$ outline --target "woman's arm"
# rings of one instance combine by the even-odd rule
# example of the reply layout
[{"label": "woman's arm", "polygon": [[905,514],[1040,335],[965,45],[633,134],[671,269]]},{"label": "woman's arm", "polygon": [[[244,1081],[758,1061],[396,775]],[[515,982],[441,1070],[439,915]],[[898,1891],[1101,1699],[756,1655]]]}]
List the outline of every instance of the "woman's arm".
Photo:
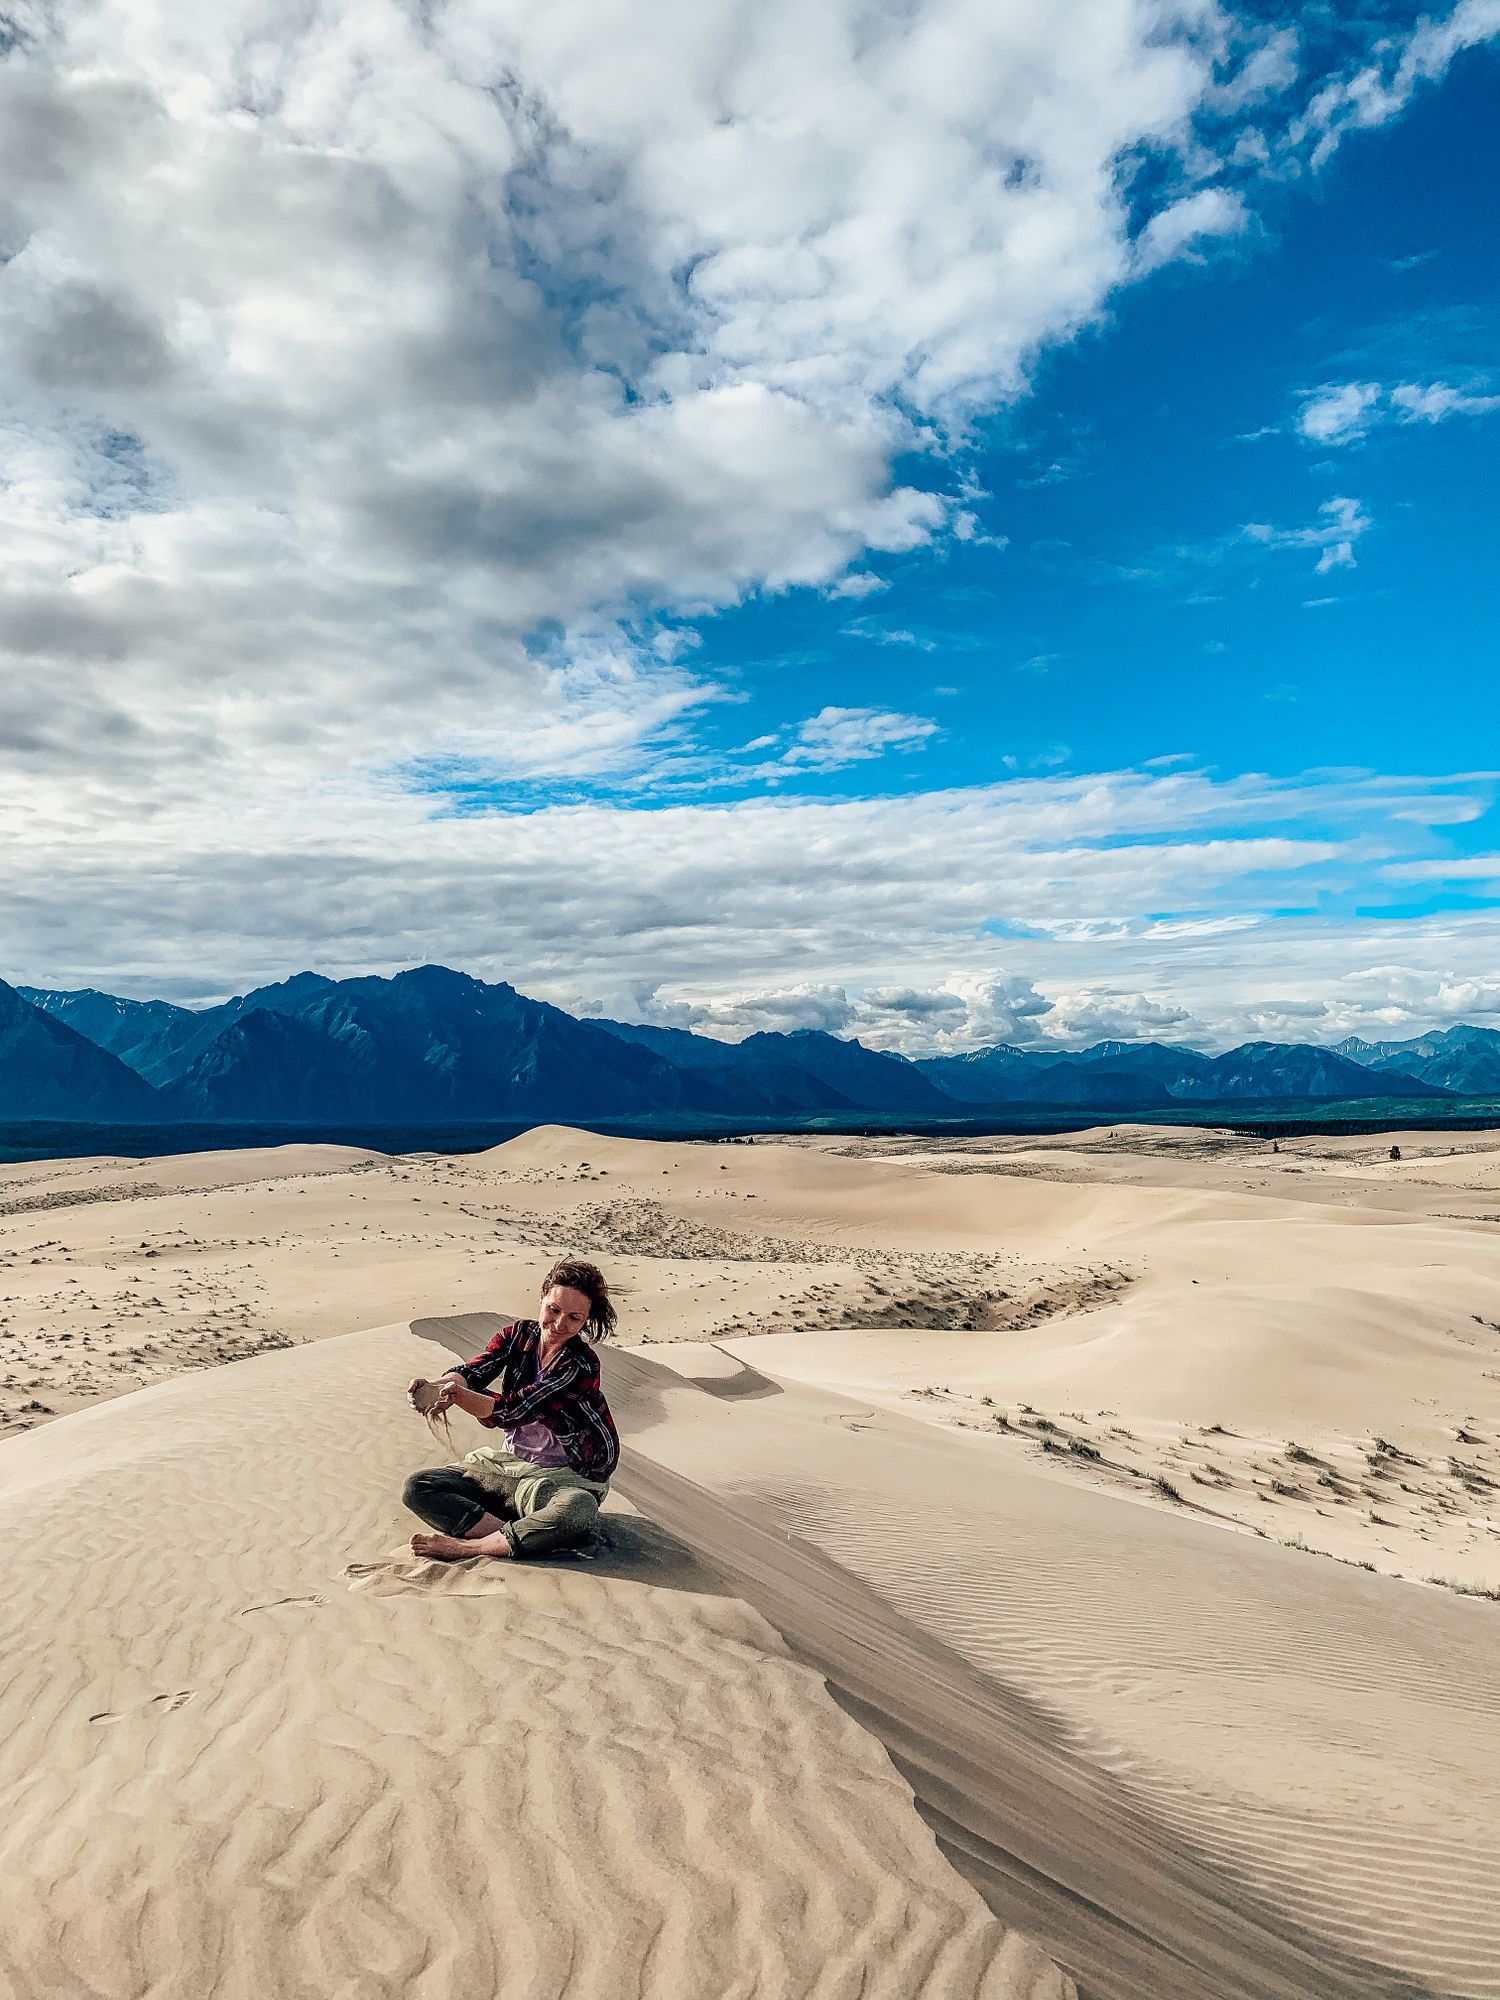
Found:
[{"label": "woman's arm", "polygon": [[515,1352],[520,1322],[512,1321],[502,1326],[479,1355],[446,1371],[445,1379],[449,1375],[471,1390],[487,1390],[497,1377],[503,1376]]},{"label": "woman's arm", "polygon": [[455,1406],[483,1422],[492,1416],[498,1399],[482,1391],[471,1389],[457,1371],[450,1371],[433,1384],[428,1384],[425,1378],[414,1378],[408,1389],[408,1396],[416,1408],[418,1391],[426,1387],[436,1388],[437,1394],[427,1405],[425,1414],[438,1415]]},{"label": "woman's arm", "polygon": [[445,1372],[436,1382],[429,1383],[426,1378],[416,1378],[408,1385],[408,1395],[414,1406],[419,1408],[418,1389],[435,1393],[424,1414],[440,1415],[449,1408],[458,1407],[485,1423],[490,1423],[498,1399],[484,1390],[497,1377],[503,1377],[519,1322],[513,1321],[503,1325],[478,1356]]},{"label": "woman's arm", "polygon": [[443,1387],[452,1383],[452,1394],[440,1407],[456,1406],[475,1418],[483,1420],[491,1416],[496,1406],[497,1398],[483,1391],[469,1388],[461,1376],[454,1372],[441,1378]]}]

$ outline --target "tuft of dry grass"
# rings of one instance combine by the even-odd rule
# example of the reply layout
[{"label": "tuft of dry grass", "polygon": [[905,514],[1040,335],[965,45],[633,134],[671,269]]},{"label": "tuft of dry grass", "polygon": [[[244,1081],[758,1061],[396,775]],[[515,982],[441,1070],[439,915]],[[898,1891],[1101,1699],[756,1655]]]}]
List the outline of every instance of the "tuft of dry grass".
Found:
[{"label": "tuft of dry grass", "polygon": [[1430,1584],[1447,1589],[1455,1594],[1479,1598],[1493,1602],[1500,1602],[1500,1588],[1476,1583],[1469,1583],[1433,1574],[1424,1579]]},{"label": "tuft of dry grass", "polygon": [[1289,1441],[1286,1446],[1284,1456],[1290,1461],[1312,1467],[1327,1468],[1327,1462],[1294,1441]]}]

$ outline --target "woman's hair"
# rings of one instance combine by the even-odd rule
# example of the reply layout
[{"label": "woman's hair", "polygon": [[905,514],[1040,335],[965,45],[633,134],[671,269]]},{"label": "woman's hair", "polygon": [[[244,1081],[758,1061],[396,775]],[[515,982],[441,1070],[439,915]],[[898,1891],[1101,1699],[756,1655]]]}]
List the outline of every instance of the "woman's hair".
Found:
[{"label": "woman's hair", "polygon": [[589,1316],[582,1330],[586,1338],[593,1340],[609,1339],[615,1327],[616,1311],[609,1297],[607,1281],[597,1266],[584,1260],[565,1258],[554,1263],[541,1284],[541,1296],[545,1296],[555,1285],[575,1290],[588,1298],[590,1309]]}]

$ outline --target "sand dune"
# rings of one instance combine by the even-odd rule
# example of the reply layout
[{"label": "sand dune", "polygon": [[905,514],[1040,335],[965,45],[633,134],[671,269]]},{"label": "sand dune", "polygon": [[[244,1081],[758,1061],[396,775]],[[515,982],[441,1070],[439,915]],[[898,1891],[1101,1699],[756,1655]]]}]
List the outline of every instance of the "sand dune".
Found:
[{"label": "sand dune", "polygon": [[434,1455],[399,1386],[431,1351],[400,1327],[268,1356],[145,1391],[10,1443],[0,1520],[7,1547],[0,1854],[7,1887],[0,1987],[8,1996],[455,1995],[919,1994],[1065,2000],[1072,1988],[1024,1938],[1003,1928],[942,1858],[877,1740],[840,1711],[759,1616],[657,1530],[614,1508],[601,1560],[501,1570],[394,1564],[352,1591],[340,1573],[352,1554],[379,1559],[407,1525],[395,1498],[404,1472]]},{"label": "sand dune", "polygon": [[[1492,1607],[1412,1589],[1085,1491],[1002,1453],[990,1439],[941,1437],[900,1416],[790,1385],[780,1396],[732,1398],[650,1391],[658,1413],[638,1439],[642,1455],[728,1500],[741,1517],[807,1541],[1001,1689],[1055,1719],[1055,1743],[1096,1775],[1084,1799],[1031,1782],[1011,1843],[1026,1861],[1070,1813],[1063,1886],[1164,1952],[1143,1983],[1113,1984],[1108,1966],[1082,1957],[1073,1899],[1011,1905],[1092,1991],[1375,1994],[1404,1988],[1489,1996],[1500,1991],[1500,1917],[1490,1890],[1500,1868],[1500,1659]],[[1204,1908],[1222,1903],[1254,1934],[1225,1934]],[[1186,1840],[1190,1864],[1162,1831]],[[1165,1967],[1192,1967],[1176,1985]]]},{"label": "sand dune", "polygon": [[[1433,1190],[1448,1189],[1452,1213],[1497,1220],[1495,1196],[1500,1195],[1500,1147],[1489,1133],[1390,1130],[1382,1133],[1288,1138],[1276,1142],[1223,1130],[1122,1124],[1051,1137],[886,1139],[846,1141],[792,1140],[849,1156],[922,1166],[939,1174],[1039,1178],[1051,1181],[1246,1191],[1285,1199],[1421,1213],[1433,1207]],[[1394,1145],[1401,1158],[1389,1158]]]},{"label": "sand dune", "polygon": [[[568,1245],[606,1257],[639,1338],[863,1322],[886,1311],[908,1323],[946,1324],[969,1301],[987,1325],[1021,1317],[1034,1299],[1046,1310],[1069,1310],[1081,1293],[1117,1282],[1098,1262],[993,1248],[971,1233],[961,1244],[928,1243],[919,1221],[893,1243],[873,1229],[851,1234],[864,1168],[759,1146],[656,1148],[547,1128],[477,1157],[392,1159],[326,1146],[136,1162],[107,1159],[0,1168],[0,1434],[25,1429],[108,1396],[256,1351],[432,1309],[476,1309],[526,1293],[549,1254]],[[788,1160],[810,1183],[805,1201],[785,1179]],[[839,1216],[825,1221],[826,1190],[838,1194]]]},{"label": "sand dune", "polygon": [[[249,1353],[437,1307],[461,1312],[522,1296],[554,1249],[586,1250],[609,1263],[633,1340],[790,1338],[776,1365],[792,1375],[896,1403],[950,1425],[994,1428],[1040,1452],[1050,1436],[1073,1475],[1170,1506],[1190,1503],[1250,1532],[1398,1574],[1482,1590],[1500,1589],[1500,1238],[1493,1223],[1448,1212],[1456,1188],[1401,1185],[1402,1210],[1376,1200],[1392,1167],[1379,1140],[1293,1141],[1287,1151],[1330,1164],[1338,1202],[1269,1196],[1223,1181],[1269,1160],[1262,1143],[1214,1134],[1130,1127],[1029,1144],[1038,1170],[1024,1178],[940,1172],[968,1142],[935,1142],[903,1159],[849,1157],[845,1144],[645,1145],[546,1127],[484,1155],[393,1159],[323,1146],[145,1162],[58,1162],[0,1171],[0,1383],[0,1432],[27,1428],[111,1394]],[[1469,1176],[1464,1199],[1479,1200],[1497,1150],[1479,1135],[1404,1134],[1402,1169],[1431,1160]],[[1136,1170],[1170,1174],[1157,1185],[1128,1178]]]},{"label": "sand dune", "polygon": [[[10,1563],[3,1851],[20,1910],[0,1946],[0,1993],[527,1992],[1061,1992],[1027,1935],[1102,1996],[1500,1994],[1500,1769],[1500,1463],[1500,1150],[1481,1135],[1418,1135],[1289,1145],[1123,1128],[1048,1142],[648,1145],[548,1127],[481,1156],[391,1159],[333,1147],[0,1168],[0,1429],[0,1506]],[[632,1345],[609,1362],[633,1443],[623,1505],[596,1560],[487,1577],[395,1561],[400,1474],[435,1450],[389,1386],[438,1352],[400,1327],[524,1301],[549,1256],[572,1248],[607,1263]],[[621,1826],[634,1867],[609,1854],[598,1937],[572,1843],[594,1826]],[[529,1867],[559,1914],[555,1931],[503,1925]],[[544,1851],[522,1851],[494,1800],[520,1798]],[[548,1727],[520,1734],[514,1702],[544,1706]],[[902,1779],[971,1886],[940,1860]],[[680,1877],[689,1917],[659,1916]]]}]

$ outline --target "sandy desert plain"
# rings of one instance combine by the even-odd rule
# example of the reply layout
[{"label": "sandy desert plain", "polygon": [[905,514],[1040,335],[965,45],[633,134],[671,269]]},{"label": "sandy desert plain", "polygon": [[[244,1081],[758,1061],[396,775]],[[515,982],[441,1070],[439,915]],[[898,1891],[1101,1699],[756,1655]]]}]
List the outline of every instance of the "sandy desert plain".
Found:
[{"label": "sandy desert plain", "polygon": [[[1054,1139],[649,1144],[548,1127],[481,1155],[391,1157],[323,1146],[0,1167],[0,1687],[0,1995],[17,2000],[403,1995],[425,2000],[729,2000],[910,1995],[1159,2000],[1500,1994],[1500,1134],[1414,1133],[1270,1143],[1193,1130],[1120,1127]],[[599,1258],[622,1307],[605,1374],[627,1447],[596,1548],[553,1564],[425,1564],[405,1553],[404,1474],[444,1453],[404,1402],[404,1383],[482,1345],[492,1313],[526,1309],[546,1261],[567,1249]]]}]

